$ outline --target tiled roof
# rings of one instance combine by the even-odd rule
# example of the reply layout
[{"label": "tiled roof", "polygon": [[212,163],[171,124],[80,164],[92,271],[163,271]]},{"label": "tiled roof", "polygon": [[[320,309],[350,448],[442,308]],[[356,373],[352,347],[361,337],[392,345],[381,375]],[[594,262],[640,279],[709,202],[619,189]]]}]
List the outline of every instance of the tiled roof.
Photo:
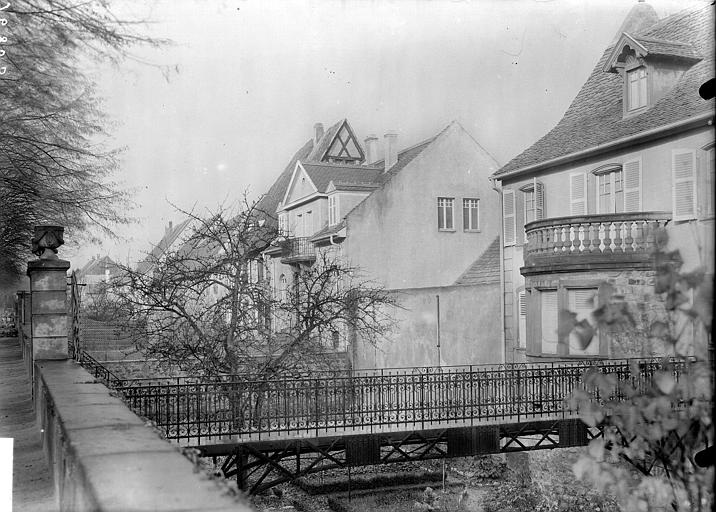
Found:
[{"label": "tiled roof", "polygon": [[340,184],[345,185],[365,186],[378,185],[382,169],[380,168],[371,166],[353,165],[331,163],[301,162],[303,167],[320,193],[325,193],[327,188],[331,181],[336,185]]},{"label": "tiled roof", "polygon": [[340,127],[345,122],[345,118],[333,125],[325,131],[318,144],[314,145],[313,139],[309,139],[293,156],[287,165],[268,191],[260,200],[257,205],[258,211],[263,212],[267,216],[267,221],[275,223],[275,213],[279,203],[283,200],[297,162],[310,162],[319,161],[323,154],[328,150],[330,143]]},{"label": "tiled roof", "polygon": [[282,200],[289,185],[297,161],[307,159],[311,152],[313,147],[313,140],[311,139],[304,144],[294,155],[267,193],[260,199],[257,205],[257,210],[266,214],[267,220],[275,222],[275,214],[278,204]]},{"label": "tiled roof", "polygon": [[320,161],[321,159],[329,148],[332,141],[339,129],[346,120],[345,118],[330,127],[326,130],[316,146],[313,149],[306,159],[310,161]]},{"label": "tiled roof", "polygon": [[137,265],[137,271],[141,273],[145,273],[149,271],[157,260],[175,243],[184,230],[190,223],[191,219],[187,219],[175,226],[170,230],[166,231],[165,234],[160,241],[151,251],[144,260],[140,261]]},{"label": "tiled roof", "polygon": [[454,285],[472,285],[494,283],[500,281],[500,240],[498,236],[488,247],[478,259],[455,281]]},{"label": "tiled roof", "polygon": [[347,192],[352,191],[370,191],[379,188],[379,185],[376,183],[348,183],[334,182],[335,190],[340,191],[345,191]]},{"label": "tiled roof", "polygon": [[[447,127],[435,136],[403,150],[398,153],[396,162],[387,172],[382,174],[381,179],[381,183],[384,183],[390,180],[390,178],[400,172],[404,168],[426,148],[443,132],[447,129]],[[383,168],[384,166],[384,160],[381,160],[371,165]]]},{"label": "tiled roof", "polygon": [[311,241],[315,241],[319,239],[328,237],[332,235],[335,235],[343,229],[346,225],[345,220],[343,220],[337,224],[332,226],[328,226],[322,229],[313,235],[310,239]]},{"label": "tiled roof", "polygon": [[624,118],[622,102],[622,79],[620,75],[602,70],[613,48],[608,48],[559,123],[547,134],[496,172],[497,176],[577,152],[591,149],[616,140],[714,111],[714,100],[704,101],[698,94],[699,86],[713,76],[714,56],[712,6],[682,11],[655,24],[638,36],[648,40],[667,41],[693,45],[694,49],[703,59],[685,72],[672,89],[653,106],[641,114]]},{"label": "tiled roof", "polygon": [[104,275],[106,269],[117,269],[117,263],[108,256],[102,256],[104,257],[91,259],[78,273],[81,277],[89,275]]},{"label": "tiled roof", "polygon": [[682,57],[697,60],[702,58],[692,44],[687,43],[663,40],[648,37],[638,36],[633,38],[648,50],[649,55],[660,55],[678,57]]}]

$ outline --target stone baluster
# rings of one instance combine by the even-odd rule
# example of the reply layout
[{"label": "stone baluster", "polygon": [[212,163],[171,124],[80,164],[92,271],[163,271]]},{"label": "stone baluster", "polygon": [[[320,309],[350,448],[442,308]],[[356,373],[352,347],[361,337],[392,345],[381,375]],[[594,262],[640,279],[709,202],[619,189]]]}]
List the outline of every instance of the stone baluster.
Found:
[{"label": "stone baluster", "polygon": [[607,224],[603,222],[599,222],[597,227],[598,237],[598,242],[599,240],[598,246],[599,252],[606,252],[608,248],[608,229]]},{"label": "stone baluster", "polygon": [[614,246],[613,252],[617,254],[623,253],[623,245],[622,247],[623,239],[623,231],[624,221],[613,221],[614,238],[613,242]]}]

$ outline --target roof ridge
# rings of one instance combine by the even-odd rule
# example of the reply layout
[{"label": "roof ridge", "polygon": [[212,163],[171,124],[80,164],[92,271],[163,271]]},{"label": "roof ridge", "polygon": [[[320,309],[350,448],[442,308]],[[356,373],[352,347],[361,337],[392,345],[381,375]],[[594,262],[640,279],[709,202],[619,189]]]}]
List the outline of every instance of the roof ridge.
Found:
[{"label": "roof ridge", "polygon": [[[424,145],[428,144],[434,141],[441,133],[447,129],[451,125],[449,125],[435,135],[411,146],[405,148],[398,152],[398,160],[400,155]],[[370,165],[375,165],[382,162],[384,163],[385,159],[384,158],[377,161]],[[379,168],[383,168],[379,166]]]},{"label": "roof ridge", "polygon": [[354,168],[370,170],[382,170],[382,168],[373,165],[353,164],[349,164],[337,162],[326,162],[312,161],[308,160],[304,161],[300,160],[297,161],[304,165],[331,167]]},{"label": "roof ridge", "polygon": [[638,35],[635,35],[630,37],[632,37],[638,41],[643,40],[649,42],[655,42],[675,44],[689,46],[693,44],[688,41],[680,41],[664,39],[654,37]]},{"label": "roof ridge", "polygon": [[680,21],[681,19],[690,15],[696,12],[710,7],[710,4],[701,6],[697,5],[688,6],[681,10],[666,16],[637,35],[647,35],[652,32],[660,29],[672,23]]}]

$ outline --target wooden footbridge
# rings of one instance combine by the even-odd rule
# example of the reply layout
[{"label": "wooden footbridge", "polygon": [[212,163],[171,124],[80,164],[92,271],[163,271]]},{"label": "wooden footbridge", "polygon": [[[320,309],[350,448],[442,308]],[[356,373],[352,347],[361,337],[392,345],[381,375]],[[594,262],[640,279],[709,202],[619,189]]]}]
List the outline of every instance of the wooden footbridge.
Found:
[{"label": "wooden footbridge", "polygon": [[[83,364],[121,394],[134,412],[151,420],[166,438],[197,449],[200,456],[223,460],[222,471],[226,477],[236,477],[240,487],[254,493],[307,474],[332,469],[367,465],[585,445],[600,432],[583,424],[567,401],[579,384],[589,366],[616,376],[618,382],[629,382],[635,389],[644,388],[661,365],[660,360],[600,360],[480,366],[432,367],[346,372],[323,372],[266,378],[255,376],[224,376],[214,379],[189,377],[123,380],[118,378],[85,353],[81,357]],[[593,401],[620,398],[618,385],[609,397],[593,394]],[[684,371],[684,362],[670,366],[676,378]]]}]

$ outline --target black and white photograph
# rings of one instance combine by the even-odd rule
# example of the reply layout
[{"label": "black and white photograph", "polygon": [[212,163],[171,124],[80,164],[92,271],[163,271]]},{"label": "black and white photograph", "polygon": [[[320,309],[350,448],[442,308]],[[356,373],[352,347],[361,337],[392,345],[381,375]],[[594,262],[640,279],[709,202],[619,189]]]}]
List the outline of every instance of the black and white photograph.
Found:
[{"label": "black and white photograph", "polygon": [[704,0],[0,0],[0,512],[708,512],[714,509],[714,355],[712,331],[716,205],[714,2]]}]

